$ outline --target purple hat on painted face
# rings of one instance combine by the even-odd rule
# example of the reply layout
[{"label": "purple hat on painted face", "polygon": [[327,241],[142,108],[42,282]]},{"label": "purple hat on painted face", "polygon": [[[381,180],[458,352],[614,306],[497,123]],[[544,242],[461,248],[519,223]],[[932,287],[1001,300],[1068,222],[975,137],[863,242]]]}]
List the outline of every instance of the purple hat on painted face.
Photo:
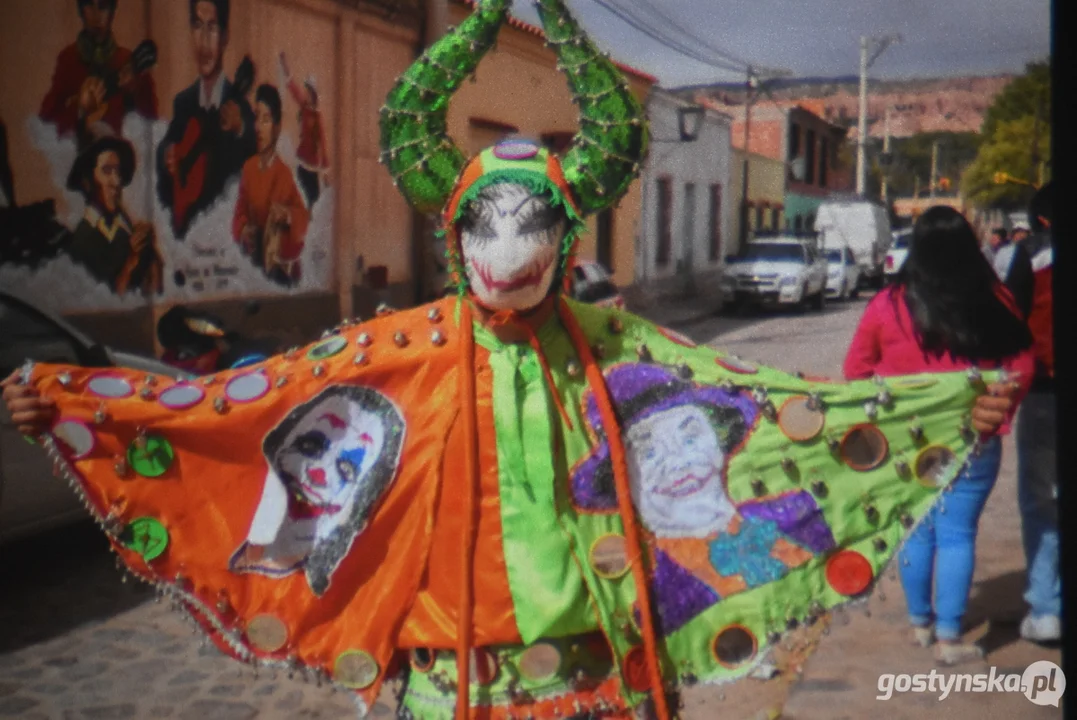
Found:
[{"label": "purple hat on painted face", "polygon": [[[695,406],[704,411],[711,420],[723,453],[730,454],[745,440],[758,415],[757,406],[747,393],[708,386],[702,386],[684,380],[665,367],[648,364],[624,364],[608,370],[605,379],[623,431],[627,432],[632,425],[657,413],[678,407]],[[573,469],[570,479],[572,501],[577,508],[586,512],[608,512],[617,510],[617,500],[608,443],[594,396],[589,392],[586,399],[585,416],[599,443],[589,456]]]}]

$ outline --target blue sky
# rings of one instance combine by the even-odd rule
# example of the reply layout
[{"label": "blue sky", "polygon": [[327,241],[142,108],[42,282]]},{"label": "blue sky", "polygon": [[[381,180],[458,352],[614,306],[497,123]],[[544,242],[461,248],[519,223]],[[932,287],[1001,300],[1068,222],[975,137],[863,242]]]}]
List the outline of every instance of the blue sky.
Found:
[{"label": "blue sky", "polygon": [[[745,62],[790,71],[797,77],[854,75],[858,73],[860,35],[902,34],[903,42],[888,48],[870,68],[871,78],[936,77],[1021,71],[1026,62],[1046,57],[1050,50],[1050,1],[1042,0],[569,0],[570,8],[592,34],[597,43],[617,59],[657,76],[664,86],[743,80],[743,74],[704,65],[658,44],[601,6],[603,2],[643,16],[649,4],[709,45]],[[537,16],[529,0],[514,0],[514,15],[537,24]],[[701,47],[680,35],[682,40],[696,48]],[[663,21],[651,20],[650,27]]]}]

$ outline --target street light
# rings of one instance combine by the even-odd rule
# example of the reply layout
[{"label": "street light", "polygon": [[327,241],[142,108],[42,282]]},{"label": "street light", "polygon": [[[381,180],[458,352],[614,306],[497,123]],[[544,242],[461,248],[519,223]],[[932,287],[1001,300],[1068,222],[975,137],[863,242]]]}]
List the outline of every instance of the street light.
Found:
[{"label": "street light", "polygon": [[677,107],[679,138],[650,138],[650,143],[672,143],[693,142],[698,141],[706,109],[700,104]]}]

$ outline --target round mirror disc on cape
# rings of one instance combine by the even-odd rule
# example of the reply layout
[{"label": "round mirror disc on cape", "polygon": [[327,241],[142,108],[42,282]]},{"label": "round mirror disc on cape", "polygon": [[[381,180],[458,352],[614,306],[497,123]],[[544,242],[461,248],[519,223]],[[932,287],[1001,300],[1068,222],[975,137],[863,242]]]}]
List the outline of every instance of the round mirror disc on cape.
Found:
[{"label": "round mirror disc on cape", "polygon": [[359,650],[349,650],[338,656],[335,662],[333,675],[335,680],[343,685],[352,689],[362,690],[373,684],[378,676],[379,670],[378,665],[374,659],[369,653]]},{"label": "round mirror disc on cape", "polygon": [[493,683],[498,674],[499,666],[496,656],[491,652],[484,648],[473,649],[470,655],[470,667],[469,674],[480,686],[488,686]]},{"label": "round mirror disc on cape", "polygon": [[881,465],[888,455],[888,442],[884,434],[875,425],[863,424],[851,428],[842,439],[840,447],[840,455],[843,461],[852,469],[863,472],[872,470]]},{"label": "round mirror disc on cape", "polygon": [[261,614],[252,618],[247,625],[246,634],[248,639],[252,646],[261,651],[271,653],[278,651],[286,645],[288,638],[287,626],[278,617],[267,614]]},{"label": "round mirror disc on cape", "polygon": [[90,391],[99,397],[115,399],[128,397],[134,393],[134,389],[130,383],[125,379],[121,377],[113,375],[97,375],[89,381],[87,386]]},{"label": "round mirror disc on cape", "polygon": [[598,538],[591,547],[590,560],[592,567],[599,576],[608,579],[613,579],[623,576],[629,569],[625,538],[621,535],[609,534]]},{"label": "round mirror disc on cape", "polygon": [[158,558],[167,548],[169,541],[169,534],[163,524],[154,518],[148,517],[141,517],[133,520],[125,526],[120,535],[119,542],[128,549],[138,553],[148,562]]},{"label": "round mirror disc on cape", "polygon": [[825,414],[819,409],[811,409],[811,399],[804,396],[792,397],[784,403],[779,413],[778,420],[778,426],[787,437],[796,442],[803,442],[811,440],[819,436],[825,427]]},{"label": "round mirror disc on cape", "polygon": [[269,390],[270,382],[267,376],[259,371],[239,376],[229,381],[226,387],[226,394],[231,401],[239,403],[251,402],[264,396]]},{"label": "round mirror disc on cape", "polygon": [[551,677],[559,671],[561,663],[561,654],[557,647],[549,643],[539,642],[526,649],[520,658],[518,671],[528,679],[535,681],[543,680]]},{"label": "round mirror disc on cape", "polygon": [[328,339],[319,343],[310,349],[307,354],[308,359],[314,361],[320,361],[338,354],[348,347],[348,340],[340,335],[336,335]]},{"label": "round mirror disc on cape", "polygon": [[871,584],[874,575],[870,561],[859,552],[847,550],[843,550],[834,555],[827,561],[826,570],[826,579],[834,591],[846,596],[855,596],[864,592]]},{"label": "round mirror disc on cape", "polygon": [[61,420],[55,424],[52,430],[53,434],[69,452],[71,458],[77,460],[86,457],[93,449],[95,445],[95,439],[92,431],[84,422],[77,420]]},{"label": "round mirror disc on cape", "polygon": [[665,327],[657,327],[658,331],[667,339],[681,346],[689,348],[694,348],[698,347],[696,343],[685,335]]},{"label": "round mirror disc on cape", "polygon": [[532,158],[538,155],[540,148],[535,142],[524,139],[511,139],[500,142],[496,144],[493,150],[495,156],[500,159],[509,160],[523,160]]},{"label": "round mirror disc on cape", "polygon": [[713,642],[713,652],[716,659],[725,667],[732,668],[740,665],[750,660],[755,656],[757,649],[757,642],[755,636],[745,627],[738,625],[732,625],[725,628],[718,633]]},{"label": "round mirror disc on cape", "polygon": [[627,686],[635,692],[646,692],[650,689],[651,685],[645,653],[643,647],[634,647],[624,656],[623,665],[624,680]]},{"label": "round mirror disc on cape", "polygon": [[199,387],[195,385],[187,383],[179,383],[163,391],[159,397],[159,402],[167,408],[175,410],[182,410],[192,407],[200,402],[204,399],[205,395],[204,391]]},{"label": "round mirror disc on cape", "polygon": [[933,488],[940,487],[949,468],[956,460],[956,456],[949,448],[942,446],[930,446],[921,451],[918,455],[915,462],[915,474],[919,482],[926,487]]},{"label": "round mirror disc on cape", "polygon": [[717,364],[725,369],[738,374],[757,374],[758,368],[753,364],[728,355],[727,357],[721,357],[714,359]]},{"label": "round mirror disc on cape", "polygon": [[155,435],[146,436],[141,447],[137,440],[130,444],[127,454],[127,461],[130,467],[137,473],[145,477],[158,477],[164,474],[174,461],[174,450],[168,441],[162,437]]}]

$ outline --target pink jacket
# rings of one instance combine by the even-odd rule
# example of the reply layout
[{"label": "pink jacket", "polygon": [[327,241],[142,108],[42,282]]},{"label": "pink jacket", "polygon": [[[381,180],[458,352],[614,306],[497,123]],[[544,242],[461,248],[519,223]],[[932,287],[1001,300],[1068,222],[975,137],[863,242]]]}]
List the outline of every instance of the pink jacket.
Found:
[{"label": "pink jacket", "polygon": [[[847,379],[868,379],[875,375],[890,376],[935,372],[951,372],[967,370],[974,365],[970,362],[954,358],[948,352],[939,357],[923,350],[916,339],[911,315],[904,300],[904,289],[888,288],[877,295],[868,305],[857,329],[846,356],[843,371]],[[1014,408],[998,433],[1004,435],[1009,433],[1014,413],[1028,390],[1034,376],[1034,353],[1031,348],[1004,361],[1001,365],[1021,385],[1014,397]],[[1016,305],[1006,289],[1000,285],[1000,296],[1016,312]],[[998,369],[998,364],[980,363],[980,369]]]}]

